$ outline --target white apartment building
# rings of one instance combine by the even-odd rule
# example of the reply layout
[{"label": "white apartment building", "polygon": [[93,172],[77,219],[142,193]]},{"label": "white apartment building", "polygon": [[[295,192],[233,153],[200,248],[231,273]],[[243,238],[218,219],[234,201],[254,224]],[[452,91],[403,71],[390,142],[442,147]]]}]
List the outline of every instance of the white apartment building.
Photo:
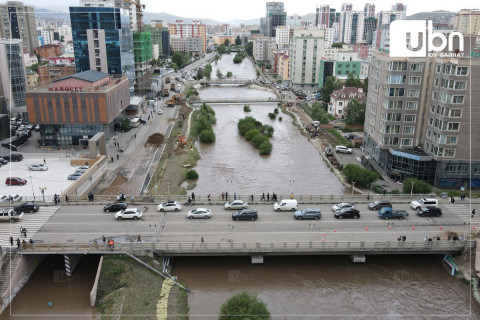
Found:
[{"label": "white apartment building", "polygon": [[364,26],[364,11],[346,11],[341,13],[340,18],[340,24],[339,41],[349,44],[350,43],[357,43],[362,42],[363,38]]},{"label": "white apartment building", "polygon": [[290,28],[286,26],[280,26],[276,27],[276,38],[275,36],[277,48],[283,48],[289,46],[290,40]]},{"label": "white apartment building", "polygon": [[325,28],[325,40],[324,44],[325,48],[330,48],[334,41],[335,30],[334,28]]},{"label": "white apartment building", "polygon": [[276,48],[276,45],[275,38],[271,37],[260,37],[262,38],[255,39],[253,42],[253,55],[255,60],[260,61],[270,61],[272,60],[273,52]]},{"label": "white apartment building", "polygon": [[171,49],[175,52],[177,51],[181,52],[185,52],[185,48],[186,38],[185,38],[178,36],[170,36],[170,45]]}]

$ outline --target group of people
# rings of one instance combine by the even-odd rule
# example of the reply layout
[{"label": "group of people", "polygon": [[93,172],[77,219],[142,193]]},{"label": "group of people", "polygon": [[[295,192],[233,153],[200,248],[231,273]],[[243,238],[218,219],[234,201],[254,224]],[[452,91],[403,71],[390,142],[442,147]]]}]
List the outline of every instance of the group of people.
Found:
[{"label": "group of people", "polygon": [[94,201],[94,197],[93,193],[89,193],[88,196],[88,200],[89,202],[93,202]]},{"label": "group of people", "polygon": [[117,196],[117,201],[121,202],[125,202],[126,199],[125,194],[121,193],[120,192]]},{"label": "group of people", "polygon": [[401,241],[405,242],[406,240],[406,236],[404,235],[402,236],[400,236],[396,239],[400,242]]},{"label": "group of people", "polygon": [[54,201],[55,205],[56,205],[61,202],[60,195],[54,194]]},{"label": "group of people", "polygon": [[[265,198],[265,193],[262,193],[261,201],[265,201],[269,202],[270,200],[270,195],[268,192]],[[277,199],[277,194],[273,193],[272,192],[271,201],[275,202],[279,199]],[[293,198],[293,194],[292,193],[291,198]]]}]

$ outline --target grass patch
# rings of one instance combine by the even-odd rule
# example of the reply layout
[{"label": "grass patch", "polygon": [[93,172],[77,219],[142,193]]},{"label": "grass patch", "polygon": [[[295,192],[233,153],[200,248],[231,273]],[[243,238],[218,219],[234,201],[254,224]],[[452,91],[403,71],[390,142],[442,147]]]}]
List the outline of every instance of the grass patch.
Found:
[{"label": "grass patch", "polygon": [[348,146],[352,145],[335,129],[333,128],[331,129],[327,129],[327,131],[329,135],[334,141],[335,144],[338,145],[343,145]]},{"label": "grass patch", "polygon": [[147,270],[139,264],[126,256],[120,255],[107,255],[103,257],[103,263],[99,281],[97,301],[97,306],[104,316],[108,317],[120,314],[124,316],[142,315],[142,319],[155,319],[157,302],[160,298],[161,288],[163,282],[161,277]]},{"label": "grass patch", "polygon": [[188,304],[188,293],[176,286],[173,286],[170,291],[168,304],[167,311],[169,319],[180,320],[188,320],[189,307]]}]

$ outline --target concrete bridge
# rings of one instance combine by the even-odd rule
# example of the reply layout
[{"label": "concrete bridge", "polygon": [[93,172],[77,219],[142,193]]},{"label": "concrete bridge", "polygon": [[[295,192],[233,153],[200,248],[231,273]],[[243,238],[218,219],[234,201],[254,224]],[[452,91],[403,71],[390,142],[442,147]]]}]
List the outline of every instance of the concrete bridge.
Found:
[{"label": "concrete bridge", "polygon": [[194,242],[131,242],[115,243],[114,248],[110,248],[107,244],[91,243],[35,244],[23,244],[21,255],[35,255],[58,254],[66,255],[89,254],[132,254],[137,256],[158,254],[164,256],[252,256],[252,263],[263,263],[263,256],[274,255],[350,255],[354,262],[365,262],[365,255],[410,254],[450,254],[459,253],[467,249],[475,247],[475,241],[465,240],[459,241],[440,240],[427,242],[405,241],[336,241],[282,242]]},{"label": "concrete bridge", "polygon": [[251,80],[241,79],[216,79],[210,80],[204,79],[199,81],[199,82],[202,86],[217,85],[240,85],[244,86],[253,84],[255,82]]}]

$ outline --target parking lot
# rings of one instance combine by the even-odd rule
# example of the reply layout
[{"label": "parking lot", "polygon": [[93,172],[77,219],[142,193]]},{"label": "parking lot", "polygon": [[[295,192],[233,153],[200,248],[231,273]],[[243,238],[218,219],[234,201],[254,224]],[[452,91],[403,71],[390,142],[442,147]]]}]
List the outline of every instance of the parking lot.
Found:
[{"label": "parking lot", "polygon": [[[58,154],[22,153],[24,160],[17,162],[10,162],[0,168],[0,195],[20,194],[25,199],[32,200],[34,195],[36,200],[43,200],[41,189],[45,188],[45,197],[47,201],[51,201],[54,194],[59,194],[74,182],[73,180],[67,180],[67,176],[75,172],[75,167],[70,165],[70,157],[62,156]],[[28,181],[24,186],[16,185],[9,186],[4,183],[8,177],[19,177]],[[48,171],[29,171],[28,166],[32,164],[43,164],[45,158]],[[8,150],[2,150],[2,155],[8,155]]]}]

